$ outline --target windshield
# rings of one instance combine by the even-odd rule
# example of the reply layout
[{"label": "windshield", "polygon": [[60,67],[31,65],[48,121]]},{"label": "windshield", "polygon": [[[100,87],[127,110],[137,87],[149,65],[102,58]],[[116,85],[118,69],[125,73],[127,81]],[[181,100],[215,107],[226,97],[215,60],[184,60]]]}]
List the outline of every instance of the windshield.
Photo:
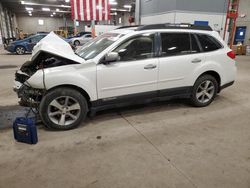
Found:
[{"label": "windshield", "polygon": [[121,37],[123,36],[123,35],[115,33],[106,33],[92,40],[84,45],[78,49],[77,49],[75,53],[79,56],[85,59],[86,60],[91,59],[95,57],[104,50],[111,45]]}]

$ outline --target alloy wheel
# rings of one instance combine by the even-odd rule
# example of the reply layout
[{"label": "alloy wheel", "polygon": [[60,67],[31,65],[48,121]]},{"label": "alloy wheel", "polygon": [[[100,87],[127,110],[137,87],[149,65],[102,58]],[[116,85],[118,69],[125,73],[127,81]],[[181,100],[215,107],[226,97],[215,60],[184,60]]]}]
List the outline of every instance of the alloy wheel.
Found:
[{"label": "alloy wheel", "polygon": [[79,102],[78,104],[77,100],[72,97],[68,96],[61,96],[51,101],[51,102],[48,107],[48,116],[51,121],[56,124],[62,126],[66,126],[71,124],[75,122],[79,117],[81,112],[81,108]]},{"label": "alloy wheel", "polygon": [[17,47],[16,50],[17,54],[21,55],[25,53],[25,49],[22,47]]},{"label": "alloy wheel", "polygon": [[215,86],[213,82],[209,80],[205,80],[207,81],[202,82],[198,87],[196,91],[196,96],[197,100],[201,103],[206,103],[210,101],[213,97],[215,93]]},{"label": "alloy wheel", "polygon": [[76,46],[79,46],[80,44],[80,42],[78,40],[74,42],[75,47]]}]

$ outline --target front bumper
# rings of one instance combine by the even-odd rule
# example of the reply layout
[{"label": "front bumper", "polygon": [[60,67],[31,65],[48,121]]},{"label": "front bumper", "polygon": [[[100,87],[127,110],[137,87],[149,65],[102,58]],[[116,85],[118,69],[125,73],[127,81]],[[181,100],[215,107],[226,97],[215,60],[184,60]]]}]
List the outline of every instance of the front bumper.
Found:
[{"label": "front bumper", "polygon": [[15,46],[11,45],[7,45],[9,46],[5,46],[5,50],[6,50],[13,53],[14,51],[15,53]]},{"label": "front bumper", "polygon": [[22,106],[29,107],[33,107],[35,108],[39,106],[42,97],[42,93],[41,90],[34,89],[26,85],[22,84],[19,82],[15,82],[16,85],[14,85],[13,89],[17,94],[18,98],[20,99],[19,101],[19,105]]},{"label": "front bumper", "polygon": [[26,74],[20,74],[20,72],[16,72],[14,84],[13,89],[17,94],[18,98],[20,99],[19,103],[21,106],[30,107],[34,107],[34,108],[38,107],[42,98],[44,91],[40,89],[36,89],[24,83],[28,79]]}]

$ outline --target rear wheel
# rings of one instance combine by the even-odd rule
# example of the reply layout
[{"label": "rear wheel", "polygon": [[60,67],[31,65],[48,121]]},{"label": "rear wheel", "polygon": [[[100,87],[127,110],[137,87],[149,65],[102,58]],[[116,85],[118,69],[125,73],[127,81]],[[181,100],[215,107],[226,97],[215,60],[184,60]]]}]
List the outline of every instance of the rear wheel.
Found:
[{"label": "rear wheel", "polygon": [[25,48],[22,46],[17,46],[15,50],[16,52],[16,54],[21,55],[23,55],[25,52]]},{"label": "rear wheel", "polygon": [[45,95],[41,101],[39,113],[42,120],[46,127],[59,130],[65,130],[72,129],[76,127],[81,123],[83,119],[85,119],[88,111],[88,107],[87,102],[85,98],[81,93],[76,90],[69,88],[58,88],[54,90],[53,90]]},{"label": "rear wheel", "polygon": [[195,83],[193,87],[192,95],[191,98],[191,102],[194,106],[199,107],[204,107],[210,104],[214,99],[218,91],[218,83],[216,79],[213,76],[209,75],[202,75],[204,76],[199,77]]},{"label": "rear wheel", "polygon": [[79,46],[80,44],[81,43],[77,40],[73,42],[75,43],[74,44],[75,46]]}]

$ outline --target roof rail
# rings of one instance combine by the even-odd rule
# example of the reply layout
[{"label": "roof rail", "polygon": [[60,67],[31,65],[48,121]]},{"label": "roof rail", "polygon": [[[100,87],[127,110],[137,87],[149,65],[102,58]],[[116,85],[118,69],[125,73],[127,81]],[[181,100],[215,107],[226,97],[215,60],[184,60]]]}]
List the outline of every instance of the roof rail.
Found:
[{"label": "roof rail", "polygon": [[212,31],[212,28],[209,26],[194,25],[189,23],[184,23],[176,24],[166,23],[164,24],[155,24],[140,26],[135,30],[140,31],[144,30],[161,29],[188,29],[199,30],[203,30]]},{"label": "roof rail", "polygon": [[140,27],[144,25],[132,25],[130,26],[122,26],[115,29],[115,30],[120,29],[126,29],[127,28]]}]

